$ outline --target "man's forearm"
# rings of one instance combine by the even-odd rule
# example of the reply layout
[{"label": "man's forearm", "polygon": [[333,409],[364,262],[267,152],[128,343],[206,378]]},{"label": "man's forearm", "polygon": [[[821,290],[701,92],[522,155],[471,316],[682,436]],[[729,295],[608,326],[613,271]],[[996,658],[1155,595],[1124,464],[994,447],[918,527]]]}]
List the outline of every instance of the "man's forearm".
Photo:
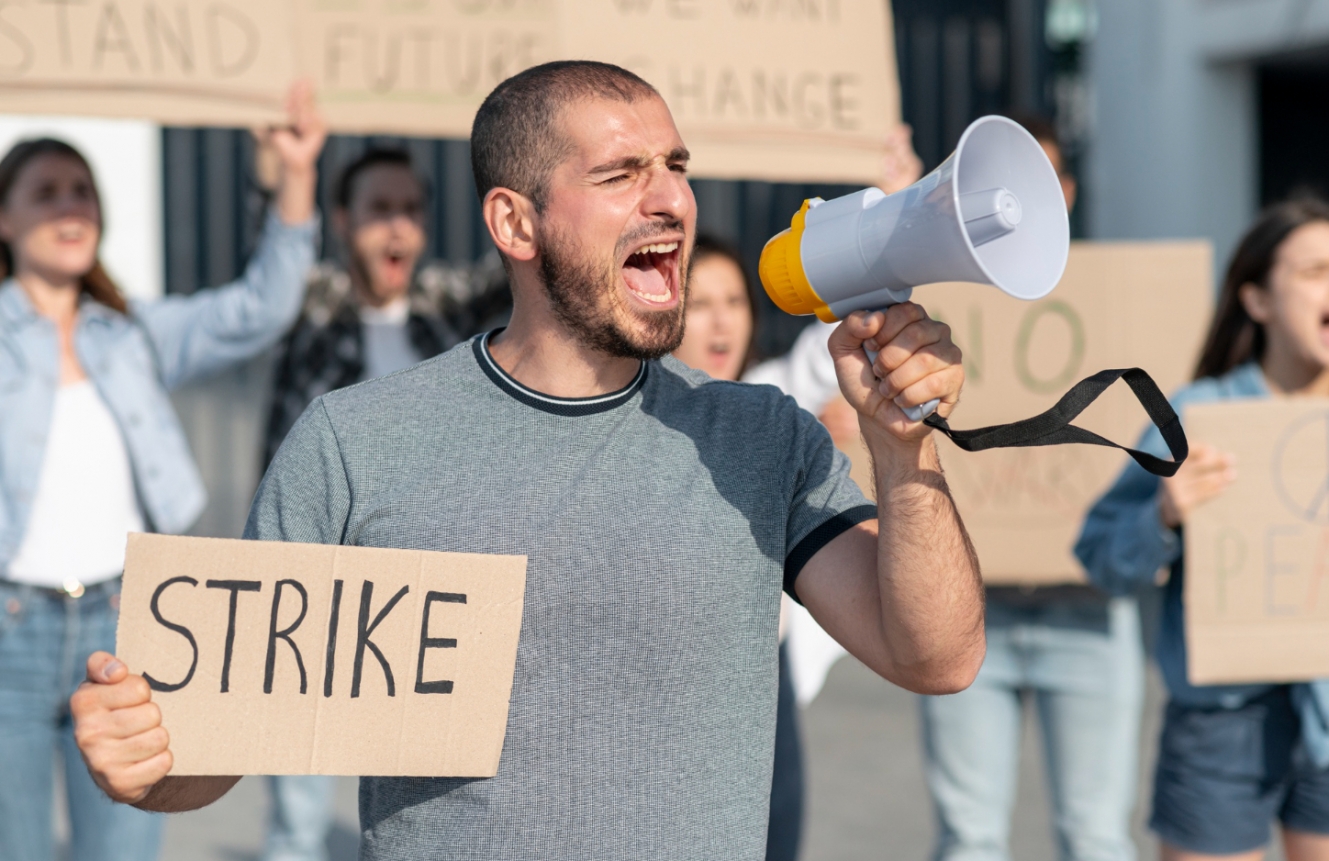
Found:
[{"label": "man's forearm", "polygon": [[967,687],[981,663],[984,650],[983,612],[984,596],[977,558],[947,486],[932,438],[915,445],[903,443],[881,431],[864,434],[874,462],[879,524],[877,562],[883,633],[898,674],[906,675],[910,689],[927,693],[947,693]]},{"label": "man's forearm", "polygon": [[241,779],[237,776],[168,776],[155,785],[144,798],[132,805],[146,811],[166,813],[187,812],[210,805],[222,797]]}]

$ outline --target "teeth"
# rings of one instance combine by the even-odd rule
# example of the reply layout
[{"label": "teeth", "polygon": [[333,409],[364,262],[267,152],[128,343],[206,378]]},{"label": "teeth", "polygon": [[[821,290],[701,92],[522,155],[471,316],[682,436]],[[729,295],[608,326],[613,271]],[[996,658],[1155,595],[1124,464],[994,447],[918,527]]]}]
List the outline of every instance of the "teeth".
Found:
[{"label": "teeth", "polygon": [[672,242],[670,243],[661,243],[649,245],[642,248],[635,252],[632,256],[636,256],[649,253],[662,254],[670,253],[676,250],[679,246],[679,242]]},{"label": "teeth", "polygon": [[649,293],[634,289],[633,292],[649,301],[660,303],[667,301],[671,295],[668,290],[657,294]]}]

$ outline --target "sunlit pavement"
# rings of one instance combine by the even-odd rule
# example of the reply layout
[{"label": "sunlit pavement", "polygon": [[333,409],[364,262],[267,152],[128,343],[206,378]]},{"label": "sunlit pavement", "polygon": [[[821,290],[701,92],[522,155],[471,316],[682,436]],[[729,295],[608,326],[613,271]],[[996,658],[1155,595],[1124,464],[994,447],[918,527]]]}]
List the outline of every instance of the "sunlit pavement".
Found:
[{"label": "sunlit pavement", "polygon": [[[804,725],[810,784],[810,807],[804,850],[804,861],[862,861],[866,859],[899,859],[923,861],[928,858],[933,832],[932,813],[922,781],[916,697],[883,682],[852,659],[844,659],[835,667],[820,698],[806,711]],[[259,856],[266,796],[262,779],[248,777],[220,803],[206,810],[170,818],[163,857],[172,861],[251,861]],[[1055,861],[1044,792],[1041,754],[1027,724],[1020,788],[1013,830],[1012,857],[1024,861]],[[329,846],[332,861],[353,861],[357,856],[356,780],[339,778],[337,797],[338,819]],[[1143,791],[1153,757],[1161,695],[1156,677],[1151,675],[1148,695],[1141,785]],[[1143,815],[1137,814],[1137,839],[1142,860],[1156,857],[1155,845],[1139,825]]]}]

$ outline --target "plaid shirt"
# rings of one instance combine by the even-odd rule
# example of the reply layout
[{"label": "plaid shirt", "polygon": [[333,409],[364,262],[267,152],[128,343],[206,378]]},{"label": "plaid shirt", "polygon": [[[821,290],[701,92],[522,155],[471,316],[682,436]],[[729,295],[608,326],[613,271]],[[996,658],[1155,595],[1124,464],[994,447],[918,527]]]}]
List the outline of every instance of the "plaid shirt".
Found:
[{"label": "plaid shirt", "polygon": [[[302,314],[281,344],[265,443],[264,468],[269,464],[293,424],[316,397],[360,381],[365,373],[364,340],[358,306],[348,273],[331,263],[319,263],[311,273]],[[506,275],[496,254],[492,254],[472,266],[459,267],[437,262],[424,265],[417,274],[409,292],[408,334],[413,347],[422,358],[430,358],[483,331],[502,325],[511,311],[512,301]]]}]

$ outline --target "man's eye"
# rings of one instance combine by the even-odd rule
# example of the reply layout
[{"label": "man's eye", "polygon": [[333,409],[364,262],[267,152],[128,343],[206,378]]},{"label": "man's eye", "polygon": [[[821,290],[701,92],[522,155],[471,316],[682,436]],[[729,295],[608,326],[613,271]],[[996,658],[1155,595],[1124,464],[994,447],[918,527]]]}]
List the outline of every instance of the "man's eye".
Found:
[{"label": "man's eye", "polygon": [[687,165],[682,163],[675,164],[671,164],[669,169],[674,172],[685,175],[687,172]]},{"label": "man's eye", "polygon": [[603,180],[603,184],[617,184],[628,179],[630,175],[626,174],[618,174],[609,177]]}]

